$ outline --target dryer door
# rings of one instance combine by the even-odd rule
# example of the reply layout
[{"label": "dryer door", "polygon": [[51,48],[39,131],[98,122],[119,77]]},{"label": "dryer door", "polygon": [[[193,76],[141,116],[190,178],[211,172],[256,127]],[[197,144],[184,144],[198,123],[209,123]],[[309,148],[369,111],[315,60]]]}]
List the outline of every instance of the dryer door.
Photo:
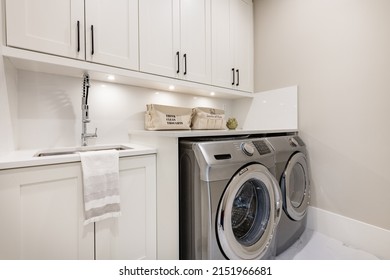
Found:
[{"label": "dryer door", "polygon": [[265,254],[272,240],[274,230],[280,218],[281,210],[281,198],[277,181],[267,168],[259,164],[253,164],[243,168],[237,172],[228,185],[225,190],[219,205],[217,217],[217,238],[222,251],[228,259],[260,259]]},{"label": "dryer door", "polygon": [[281,179],[281,187],[283,198],[283,207],[286,214],[292,219],[297,221],[302,219],[306,213],[309,204],[310,198],[309,172],[307,162],[306,155],[300,152],[293,155],[288,162],[284,173]]}]

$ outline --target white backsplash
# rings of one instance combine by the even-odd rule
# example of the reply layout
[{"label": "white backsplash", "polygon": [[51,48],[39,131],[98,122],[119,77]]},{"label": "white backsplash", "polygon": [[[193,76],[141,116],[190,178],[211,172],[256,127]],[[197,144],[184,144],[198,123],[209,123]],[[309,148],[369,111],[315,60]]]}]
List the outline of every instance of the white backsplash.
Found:
[{"label": "white backsplash", "polygon": [[[150,89],[92,80],[89,95],[89,112],[91,121],[88,125],[88,132],[92,132],[97,128],[98,139],[90,139],[88,144],[104,144],[129,142],[128,130],[144,129],[144,113],[146,109],[146,104],[152,103],[175,106],[190,107],[211,107],[224,109],[226,118],[235,117],[239,120],[239,128],[268,130],[279,129],[297,129],[297,86],[253,94],[255,98],[225,99],[211,97],[197,96],[174,92],[163,92]],[[3,136],[1,154],[14,149],[22,150],[81,145],[81,121],[82,77],[78,78],[20,70],[17,70],[5,60],[5,73],[7,86],[2,91],[1,96],[8,104],[2,103],[7,110],[2,110],[6,117],[1,119],[7,124],[0,123]]]},{"label": "white backsplash", "polygon": [[[18,71],[18,104],[17,113],[18,149],[30,149],[80,145],[81,121],[82,78],[77,78],[24,71]],[[101,144],[127,142],[129,141],[128,130],[144,129],[144,112],[148,103],[187,107],[191,108],[199,106],[225,109],[226,117],[230,116],[234,101],[224,99],[195,96],[173,92],[157,92],[151,89],[135,87],[111,83],[106,83],[92,80],[89,95],[89,112],[91,121],[88,125],[88,132],[93,132],[96,126],[98,136],[96,140],[91,140],[91,143]]]},{"label": "white backsplash", "polygon": [[[253,99],[245,99],[241,100],[235,104],[234,111],[238,115],[240,116],[239,122],[241,128],[248,130],[257,129],[265,130],[284,129],[290,130],[291,129],[298,129],[298,87],[296,86],[289,87],[256,93],[255,93]],[[246,114],[240,114],[240,112],[246,112]]]}]

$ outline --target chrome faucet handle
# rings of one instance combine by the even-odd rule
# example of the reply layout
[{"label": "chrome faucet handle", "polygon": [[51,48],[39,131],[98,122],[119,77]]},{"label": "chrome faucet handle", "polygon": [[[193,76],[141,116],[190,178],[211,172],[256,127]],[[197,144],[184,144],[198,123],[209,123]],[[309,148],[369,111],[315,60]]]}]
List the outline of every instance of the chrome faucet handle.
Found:
[{"label": "chrome faucet handle", "polygon": [[90,138],[96,138],[97,136],[97,128],[95,128],[95,132],[93,133],[82,133],[82,137],[83,139]]},{"label": "chrome faucet handle", "polygon": [[84,135],[86,139],[87,138],[96,138],[97,136],[97,128],[95,128],[95,132],[93,133],[87,133]]}]

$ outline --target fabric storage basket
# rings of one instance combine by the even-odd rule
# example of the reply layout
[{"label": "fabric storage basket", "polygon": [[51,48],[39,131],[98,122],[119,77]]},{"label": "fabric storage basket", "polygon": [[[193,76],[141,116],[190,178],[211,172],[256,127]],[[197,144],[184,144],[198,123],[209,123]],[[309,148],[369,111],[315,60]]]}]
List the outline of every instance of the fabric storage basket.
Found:
[{"label": "fabric storage basket", "polygon": [[218,130],[221,129],[225,129],[224,110],[211,108],[202,107],[199,107],[192,109],[192,126],[191,124],[192,129],[196,130],[197,129],[214,129]]},{"label": "fabric storage basket", "polygon": [[192,109],[188,108],[170,106],[155,104],[146,104],[147,110],[145,114],[145,130],[187,130],[191,129],[191,119]]}]

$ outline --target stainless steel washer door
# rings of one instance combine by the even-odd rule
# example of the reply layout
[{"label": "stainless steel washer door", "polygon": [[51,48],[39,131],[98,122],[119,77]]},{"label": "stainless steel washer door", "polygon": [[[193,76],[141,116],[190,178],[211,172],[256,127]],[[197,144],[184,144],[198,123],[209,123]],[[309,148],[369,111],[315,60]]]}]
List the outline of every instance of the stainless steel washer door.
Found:
[{"label": "stainless steel washer door", "polygon": [[278,222],[280,217],[281,199],[278,184],[273,175],[263,165],[257,164],[252,164],[240,170],[232,179],[226,188],[220,203],[217,216],[217,236],[221,249],[227,258],[232,259],[260,259],[266,252],[272,240],[274,229]]},{"label": "stainless steel washer door", "polygon": [[297,153],[292,156],[287,165],[284,173],[281,180],[281,187],[283,198],[283,206],[284,210],[288,216],[292,219],[297,221],[302,219],[306,213],[309,204],[310,198],[309,174],[306,156],[302,153]]}]

